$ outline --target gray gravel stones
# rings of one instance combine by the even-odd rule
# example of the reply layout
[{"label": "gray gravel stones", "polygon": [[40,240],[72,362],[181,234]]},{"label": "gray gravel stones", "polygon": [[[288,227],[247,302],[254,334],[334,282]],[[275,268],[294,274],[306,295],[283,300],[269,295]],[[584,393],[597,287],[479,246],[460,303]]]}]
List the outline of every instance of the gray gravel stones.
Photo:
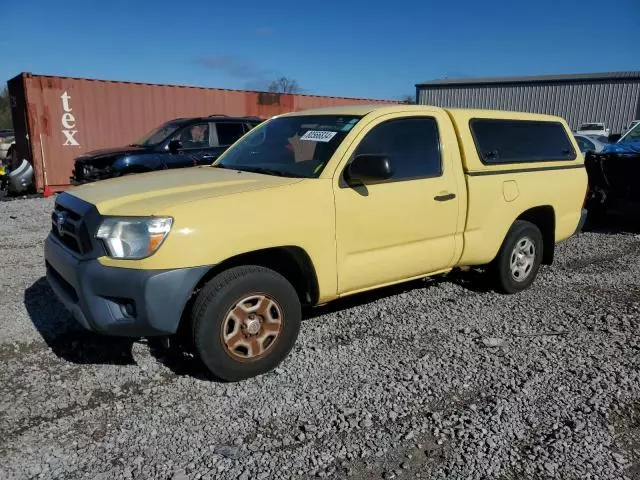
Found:
[{"label": "gray gravel stones", "polygon": [[0,478],[264,479],[281,478],[469,478],[549,478],[632,479],[640,474],[640,241],[635,235],[585,233],[558,246],[555,266],[545,268],[531,290],[510,297],[488,292],[476,272],[459,273],[355,297],[314,312],[303,324],[299,340],[289,358],[274,372],[235,385],[209,382],[197,362],[188,355],[162,356],[145,342],[96,336],[81,330],[55,300],[43,277],[42,242],[49,228],[50,198],[0,203],[0,288],[0,386]]},{"label": "gray gravel stones", "polygon": [[241,457],[242,453],[239,447],[230,445],[220,445],[214,449],[214,452],[224,457],[228,458],[237,459]]},{"label": "gray gravel stones", "polygon": [[488,337],[481,340],[483,345],[487,347],[493,348],[505,346],[507,342],[504,339],[500,338],[492,337]]}]

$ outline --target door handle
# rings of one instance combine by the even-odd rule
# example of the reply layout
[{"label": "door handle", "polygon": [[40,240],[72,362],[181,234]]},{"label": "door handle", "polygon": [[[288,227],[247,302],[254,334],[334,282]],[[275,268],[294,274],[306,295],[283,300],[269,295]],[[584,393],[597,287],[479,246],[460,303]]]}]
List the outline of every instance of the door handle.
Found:
[{"label": "door handle", "polygon": [[449,194],[444,194],[435,196],[434,199],[434,200],[439,201],[445,201],[452,200],[457,196],[453,193],[447,193]]}]

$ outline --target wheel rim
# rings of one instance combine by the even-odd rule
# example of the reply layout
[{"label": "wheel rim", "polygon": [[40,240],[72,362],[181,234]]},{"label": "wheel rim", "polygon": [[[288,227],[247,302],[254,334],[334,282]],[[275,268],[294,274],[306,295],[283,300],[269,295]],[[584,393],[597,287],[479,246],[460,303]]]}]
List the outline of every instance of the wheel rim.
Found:
[{"label": "wheel rim", "polygon": [[222,326],[221,335],[225,350],[233,359],[241,361],[254,361],[264,356],[275,347],[281,335],[284,319],[281,306],[271,297],[263,293],[248,295],[235,302],[226,315]]},{"label": "wheel rim", "polygon": [[536,251],[534,242],[528,237],[521,237],[513,248],[510,258],[510,269],[512,278],[517,282],[521,282],[527,279],[530,275],[534,267]]}]

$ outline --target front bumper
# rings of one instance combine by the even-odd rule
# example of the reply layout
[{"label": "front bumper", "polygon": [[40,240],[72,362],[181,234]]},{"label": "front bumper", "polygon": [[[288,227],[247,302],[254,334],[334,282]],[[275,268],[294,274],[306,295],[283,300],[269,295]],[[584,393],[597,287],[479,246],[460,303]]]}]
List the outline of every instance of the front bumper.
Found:
[{"label": "front bumper", "polygon": [[80,185],[106,179],[113,178],[119,176],[119,172],[113,170],[111,162],[104,165],[93,165],[81,162],[82,161],[76,161],[70,179],[70,183],[73,185]]},{"label": "front bumper", "polygon": [[45,254],[47,278],[52,288],[65,307],[70,310],[77,321],[89,330],[109,335],[138,336],[168,335],[176,332],[184,308],[196,285],[210,267],[198,267],[168,270],[144,270],[108,267],[104,266],[94,259],[82,260],[66,248],[55,238],[49,235],[45,243]]}]

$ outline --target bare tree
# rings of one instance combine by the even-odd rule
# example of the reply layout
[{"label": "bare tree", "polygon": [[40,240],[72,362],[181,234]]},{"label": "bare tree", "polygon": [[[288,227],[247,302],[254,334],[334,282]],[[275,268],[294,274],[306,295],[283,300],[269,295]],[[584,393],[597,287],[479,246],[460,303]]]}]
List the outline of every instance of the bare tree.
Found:
[{"label": "bare tree", "polygon": [[299,85],[296,80],[288,78],[283,76],[271,82],[268,87],[268,92],[279,93],[297,93],[301,91],[301,87]]},{"label": "bare tree", "polygon": [[400,103],[405,104],[412,105],[416,104],[416,99],[414,95],[410,95],[406,94],[408,95],[402,95],[399,99]]}]

